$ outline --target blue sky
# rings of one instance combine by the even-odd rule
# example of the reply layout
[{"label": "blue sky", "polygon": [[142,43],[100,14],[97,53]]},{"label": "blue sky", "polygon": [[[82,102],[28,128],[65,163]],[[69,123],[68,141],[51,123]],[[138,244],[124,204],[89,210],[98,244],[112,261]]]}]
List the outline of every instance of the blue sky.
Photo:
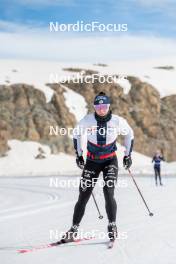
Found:
[{"label": "blue sky", "polygon": [[[25,46],[25,35],[28,30],[30,30],[31,42],[33,38],[35,44],[36,34],[32,35],[32,31],[38,30],[38,34],[45,35],[48,41],[48,23],[51,21],[57,21],[60,23],[74,23],[79,20],[83,20],[85,22],[98,21],[102,23],[123,23],[128,24],[128,32],[124,33],[122,37],[132,38],[146,38],[150,39],[156,38],[171,42],[175,41],[176,31],[176,18],[175,14],[176,10],[176,4],[174,0],[126,0],[122,1],[112,0],[90,0],[84,2],[80,0],[0,0],[0,39],[4,42],[10,39],[9,33],[17,34],[24,37],[24,48]],[[107,37],[120,37],[120,33],[116,33],[111,34],[106,32]],[[55,36],[49,36],[50,40],[58,41]],[[90,33],[85,33],[84,37],[91,38]],[[4,49],[3,52],[4,57],[6,53],[11,53]],[[96,33],[98,39],[101,33]],[[12,50],[11,54],[16,53]],[[0,51],[0,55],[2,56],[2,51]],[[74,38],[78,37],[77,33]]]},{"label": "blue sky", "polygon": [[61,23],[73,23],[80,19],[86,22],[94,20],[104,23],[127,23],[130,33],[139,33],[143,32],[160,36],[174,36],[176,32],[175,22],[176,22],[175,14],[176,8],[176,3],[172,0],[148,0],[146,4],[144,0],[126,0],[122,1],[112,0],[90,0],[84,2],[80,0],[0,0],[0,19],[4,21],[10,21],[16,23],[20,23],[27,24],[32,23],[38,25],[46,26],[51,21],[58,21]]}]

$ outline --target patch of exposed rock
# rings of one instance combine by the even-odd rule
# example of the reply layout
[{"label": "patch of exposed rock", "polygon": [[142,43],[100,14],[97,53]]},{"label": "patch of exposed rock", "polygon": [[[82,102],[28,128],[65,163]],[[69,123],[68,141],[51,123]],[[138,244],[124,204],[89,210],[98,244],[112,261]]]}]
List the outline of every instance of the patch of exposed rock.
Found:
[{"label": "patch of exposed rock", "polygon": [[[93,110],[92,102],[96,94],[103,91],[112,98],[112,106],[113,113],[120,115],[126,118],[133,128],[135,133],[135,142],[134,149],[137,151],[146,155],[152,156],[155,150],[159,148],[163,151],[167,161],[176,160],[175,152],[172,146],[175,145],[176,131],[175,100],[175,96],[170,96],[161,99],[158,91],[150,84],[142,81],[136,77],[128,76],[128,79],[131,84],[130,92],[127,95],[123,93],[122,87],[118,84],[101,83],[97,82],[89,84],[85,83],[67,83],[67,86],[85,97],[89,107],[89,111]],[[170,132],[166,131],[166,127],[171,127]]]},{"label": "patch of exposed rock", "polygon": [[58,131],[62,127],[74,126],[76,121],[74,115],[69,112],[69,110],[65,104],[64,96],[63,95],[64,89],[59,85],[57,85],[57,91],[52,98],[51,103],[46,103],[46,99],[44,94],[41,90],[36,89],[32,86],[25,84],[16,84],[8,86],[2,85],[0,87],[0,154],[2,155],[8,150],[7,139],[14,139],[35,141],[49,145],[53,154],[61,151],[69,153],[72,153],[73,151],[72,143],[70,138],[66,136],[62,136],[50,135],[50,127],[53,126],[54,128],[58,127]]}]

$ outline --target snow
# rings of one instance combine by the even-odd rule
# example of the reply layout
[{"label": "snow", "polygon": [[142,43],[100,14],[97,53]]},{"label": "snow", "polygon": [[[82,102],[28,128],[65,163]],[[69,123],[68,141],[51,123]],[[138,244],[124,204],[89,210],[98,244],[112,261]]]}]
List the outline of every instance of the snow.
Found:
[{"label": "snow", "polygon": [[[176,94],[176,58],[174,57],[171,57],[167,58],[153,59],[147,60],[148,59],[133,61],[135,60],[128,61],[122,60],[124,61],[113,62],[108,64],[108,67],[100,67],[96,66],[95,69],[97,70],[101,70],[101,74],[105,73],[113,75],[119,73],[117,74],[124,76],[128,75],[137,77],[141,79],[142,81],[147,82],[154,86],[159,92],[161,97],[167,96],[169,95]],[[157,69],[154,67],[167,66],[169,65],[175,68],[173,70]],[[126,90],[126,85],[122,83],[122,85]],[[123,80],[122,78],[122,82],[124,82]]]},{"label": "snow", "polygon": [[123,77],[127,77],[125,75],[121,77],[116,80],[116,83],[120,85],[123,89],[124,94],[128,94],[128,93],[130,90],[131,89],[131,85],[129,81],[125,78]]},{"label": "snow", "polygon": [[[52,89],[45,85],[48,81],[48,71],[46,73],[45,67],[42,67],[42,62],[24,61],[3,60],[1,60],[0,63],[0,84],[6,84],[24,83],[29,85],[33,85],[44,93],[46,97],[46,101],[49,102],[51,99],[54,93]],[[48,70],[49,70],[50,66],[48,64]]]},{"label": "snow", "polygon": [[[146,175],[153,174],[153,167],[152,158],[142,154],[135,151],[133,151],[132,154],[132,159],[133,163],[131,169],[133,172],[135,174],[140,176],[141,175]],[[176,162],[162,162],[161,165],[161,170],[164,175],[175,175],[176,173]],[[117,144],[117,155],[120,169],[120,173],[125,174],[126,172],[123,166],[124,147],[119,144]]]},{"label": "snow", "polygon": [[[40,144],[36,142],[24,141],[24,142],[16,140],[9,140],[8,143],[11,149],[8,153],[6,157],[0,158],[0,176],[31,176],[68,175],[80,175],[81,173],[80,169],[76,165],[75,156],[69,155],[64,153],[60,153],[56,155],[50,153],[50,149],[48,146]],[[153,165],[151,162],[151,158],[136,152],[133,152],[132,156],[133,162],[132,170],[134,174],[139,175],[153,174]],[[167,175],[171,175],[175,174],[176,168],[176,162],[166,163],[168,162],[162,162],[162,168],[163,174]],[[124,147],[118,144],[117,143],[118,148],[117,153],[119,164],[119,170],[121,174],[127,174],[123,166]],[[35,156],[39,153],[38,149],[39,147],[43,149],[45,153],[46,159],[35,159]],[[86,145],[84,145],[84,156],[86,159]]]},{"label": "snow", "polygon": [[[28,84],[33,85],[38,89],[44,92],[47,102],[51,102],[50,101],[54,93],[54,91],[45,84],[49,83],[62,81],[64,81],[78,74],[71,73],[62,69],[70,66],[67,64],[63,64],[55,62],[31,61],[0,60],[0,84],[5,84],[24,83]],[[75,115],[76,119],[79,120],[87,113],[86,103],[84,97],[63,85],[66,90],[65,94],[66,104],[71,112]]]},{"label": "snow", "polygon": [[[60,237],[71,225],[73,210],[78,197],[78,190],[81,171],[76,167],[75,157],[61,153],[57,155],[52,155],[48,146],[33,142],[23,142],[16,140],[9,140],[10,149],[7,157],[0,158],[0,169],[1,173],[0,182],[0,258],[3,264],[41,263],[46,264],[50,263],[55,264],[59,263],[86,264],[92,263],[111,264],[117,263],[126,264],[153,264],[157,263],[162,264],[175,264],[176,253],[175,249],[176,233],[175,223],[176,219],[175,211],[176,203],[175,197],[176,179],[171,173],[175,173],[176,163],[163,163],[163,187],[155,187],[151,158],[145,156],[133,151],[133,162],[132,171],[139,187],[146,200],[148,205],[154,216],[150,217],[129,175],[124,175],[125,171],[122,166],[122,161],[124,150],[122,146],[118,145],[117,154],[120,168],[117,186],[115,192],[115,197],[117,201],[117,224],[119,237],[112,250],[106,248],[107,222],[102,186],[102,174],[94,189],[94,194],[102,215],[105,217],[101,220],[98,219],[98,213],[91,197],[86,208],[86,212],[80,226],[79,232],[80,236],[92,235],[96,237],[92,240],[50,248],[46,248],[19,255],[18,250],[31,248],[57,241]],[[38,160],[34,158],[38,153],[39,146],[45,151],[46,159]]]},{"label": "snow", "polygon": [[[176,57],[170,57],[166,58],[159,58],[151,60],[126,60],[114,62],[109,62],[107,67],[98,66],[88,63],[81,63],[77,62],[73,63],[69,63],[53,61],[46,61],[24,60],[10,60],[4,59],[0,61],[0,84],[7,84],[7,80],[9,84],[16,83],[25,83],[34,85],[38,89],[42,90],[44,92],[48,102],[50,101],[53,94],[53,90],[46,85],[47,83],[63,81],[78,75],[78,73],[71,72],[62,70],[65,68],[72,68],[89,69],[97,71],[101,74],[107,74],[112,75],[116,74],[122,76],[117,81],[124,89],[124,93],[128,93],[130,89],[130,85],[129,81],[124,78],[128,75],[139,77],[143,81],[147,82],[153,85],[160,93],[161,97],[173,94],[176,94],[176,86],[175,81],[176,77]],[[167,65],[175,67],[171,70],[156,69],[155,67],[162,66],[167,66]],[[84,104],[83,99],[79,99],[79,103],[81,101],[82,108]],[[72,106],[69,107],[73,112]],[[73,104],[69,102],[69,106]]]},{"label": "snow", "polygon": [[[66,264],[70,263],[75,264],[80,264],[99,263],[103,264],[107,263],[112,264],[116,263],[127,264],[153,264],[157,263],[162,264],[174,264],[176,256],[175,246],[176,236],[176,229],[175,225],[176,217],[174,209],[176,206],[175,194],[176,182],[176,178],[167,178],[164,183],[164,187],[155,187],[153,178],[149,177],[143,178],[138,178],[137,182],[154,216],[149,217],[142,201],[131,179],[126,177],[121,176],[118,181],[122,180],[127,184],[122,187],[116,187],[115,195],[118,207],[117,222],[119,237],[112,250],[107,249],[104,238],[100,238],[100,234],[106,235],[107,223],[102,187],[97,183],[94,193],[101,212],[105,218],[98,220],[98,214],[92,198],[91,197],[86,208],[86,212],[80,226],[80,232],[84,234],[88,232],[96,235],[93,240],[72,244],[63,245],[58,247],[38,250],[31,253],[19,254],[18,250],[46,244],[57,241],[61,233],[65,231],[70,227],[72,220],[73,209],[78,197],[78,187],[64,188],[50,187],[50,177],[30,177],[12,178],[0,178],[0,230],[1,234],[0,239],[0,254],[1,262],[5,264],[19,264],[28,263],[36,264],[41,263],[46,264],[50,263],[55,264],[59,263]],[[68,181],[70,177],[60,177],[60,180]]]},{"label": "snow", "polygon": [[75,116],[77,121],[80,121],[87,113],[87,104],[84,98],[84,97],[68,88],[66,86],[62,85],[62,86],[66,91],[65,93],[64,91],[65,102],[71,113],[73,113]]},{"label": "snow", "polygon": [[[126,76],[134,76],[140,78],[142,81],[147,82],[154,86],[159,92],[161,97],[167,96],[169,95],[176,94],[176,57],[170,57],[166,58],[161,58],[146,60],[148,59],[134,60],[125,60],[114,62],[109,62],[106,67],[104,67],[93,65],[87,64],[87,68],[97,71],[101,74],[107,74],[111,75],[118,74],[120,78],[116,81],[124,88],[124,93],[128,93],[130,89],[130,83],[126,80]],[[175,68],[172,70],[157,69],[154,67],[163,66],[167,66],[169,65]],[[78,64],[75,64],[75,67],[82,67]],[[84,63],[82,66],[86,67]]]},{"label": "snow", "polygon": [[[73,156],[63,153],[59,153],[58,155],[54,155],[50,153],[50,149],[48,146],[42,145],[36,142],[25,141],[25,142],[20,141],[16,140],[9,140],[8,144],[12,150],[9,151],[7,156],[0,159],[0,166],[1,176],[33,176],[54,175],[58,175],[66,173],[74,173],[74,172],[78,174],[79,171],[75,163],[75,159]],[[46,158],[44,159],[35,159],[35,156],[39,153],[38,148],[40,147],[44,150]]]},{"label": "snow", "polygon": [[[80,232],[95,234],[95,239],[74,244],[64,245],[54,248],[43,249],[30,253],[18,255],[17,250],[45,244],[58,240],[61,232],[68,230],[71,224],[74,205],[78,197],[78,185],[81,172],[75,164],[75,157],[62,153],[55,155],[51,154],[49,147],[36,142],[9,140],[8,144],[11,148],[6,157],[0,158],[0,259],[3,264],[43,263],[82,264],[96,263],[145,264],[175,264],[176,254],[175,248],[176,234],[176,215],[174,209],[176,205],[175,193],[176,185],[176,180],[174,176],[176,169],[176,162],[168,163],[162,162],[163,187],[154,186],[153,166],[151,162],[151,158],[136,152],[132,154],[133,164],[131,170],[154,216],[149,217],[142,201],[131,179],[124,169],[122,163],[124,148],[118,144],[117,154],[119,162],[119,177],[115,195],[117,202],[117,223],[119,235],[117,242],[112,250],[107,250],[104,238],[100,238],[100,234],[106,234],[107,222],[102,189],[100,185],[101,176],[94,190],[96,199],[104,218],[99,221],[96,208],[91,197],[86,208],[86,213],[81,223]],[[33,84],[37,89],[41,89],[45,94],[48,103],[53,95],[53,90],[44,84],[49,82],[50,73],[57,72],[60,77],[71,73],[61,71],[63,67],[77,67],[98,70],[102,73],[134,75],[154,85],[163,97],[164,96],[176,93],[175,80],[175,70],[169,71],[156,69],[152,67],[170,65],[176,67],[176,59],[153,61],[127,61],[112,63],[107,67],[102,67],[85,64],[64,65],[56,62],[14,61],[0,60],[0,83],[4,84],[7,79],[10,83],[22,83]],[[84,98],[67,88],[65,93],[66,103],[78,121],[86,112],[86,104]],[[39,147],[44,150],[46,159],[34,159],[39,152]],[[120,81],[126,94],[130,88],[129,81]],[[50,185],[57,180],[58,186]],[[62,186],[61,182],[66,184]]]}]

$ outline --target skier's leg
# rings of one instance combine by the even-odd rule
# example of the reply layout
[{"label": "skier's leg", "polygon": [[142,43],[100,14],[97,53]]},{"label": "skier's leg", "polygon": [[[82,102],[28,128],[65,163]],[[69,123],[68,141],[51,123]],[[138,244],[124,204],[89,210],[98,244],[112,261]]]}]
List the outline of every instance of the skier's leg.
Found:
[{"label": "skier's leg", "polygon": [[116,221],[116,217],[117,205],[114,196],[115,185],[117,181],[118,171],[118,167],[117,158],[111,159],[113,160],[108,161],[108,163],[104,168],[103,172],[104,182],[105,184],[103,190],[104,193],[106,210],[109,222],[114,222]]},{"label": "skier's leg", "polygon": [[160,169],[157,165],[156,170],[157,180],[158,178],[160,182]]},{"label": "skier's leg", "polygon": [[155,177],[155,183],[157,186],[157,169],[158,168],[154,167]]},{"label": "skier's leg", "polygon": [[88,160],[85,165],[82,175],[79,188],[79,195],[78,200],[74,208],[73,221],[73,225],[79,225],[79,224],[81,221],[85,211],[86,205],[91,195],[93,189],[97,181],[100,171],[101,171],[100,166],[99,164]]},{"label": "skier's leg", "polygon": [[158,168],[158,175],[160,183],[160,185],[162,185],[161,176],[161,171],[159,166]]},{"label": "skier's leg", "polygon": [[84,214],[86,205],[89,199],[92,192],[94,186],[98,178],[100,170],[99,166],[95,163],[87,160],[83,170],[79,188],[79,197],[74,209],[73,219],[73,223],[71,227],[65,234],[62,238],[62,242],[65,243],[72,241],[77,237],[78,229],[79,225]]},{"label": "skier's leg", "polygon": [[114,196],[115,185],[117,181],[118,171],[118,165],[117,158],[110,160],[108,163],[104,168],[103,172],[104,182],[105,184],[103,189],[105,200],[105,204],[107,216],[109,221],[108,228],[108,232],[109,238],[114,240],[117,236],[116,218],[117,206]]}]

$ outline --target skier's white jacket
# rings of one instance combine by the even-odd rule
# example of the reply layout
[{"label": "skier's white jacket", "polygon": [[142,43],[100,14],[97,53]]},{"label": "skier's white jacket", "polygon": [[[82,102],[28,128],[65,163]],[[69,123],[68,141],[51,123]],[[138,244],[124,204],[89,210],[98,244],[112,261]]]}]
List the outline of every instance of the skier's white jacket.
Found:
[{"label": "skier's white jacket", "polygon": [[76,151],[76,153],[80,156],[83,154],[82,143],[84,135],[87,137],[87,158],[93,160],[102,160],[111,158],[116,155],[115,152],[117,149],[116,142],[118,135],[124,135],[125,156],[130,155],[133,145],[134,134],[132,129],[129,125],[125,119],[117,115],[111,114],[109,119],[105,120],[97,119],[95,113],[86,115],[83,119],[80,120],[73,132],[74,147]]}]

